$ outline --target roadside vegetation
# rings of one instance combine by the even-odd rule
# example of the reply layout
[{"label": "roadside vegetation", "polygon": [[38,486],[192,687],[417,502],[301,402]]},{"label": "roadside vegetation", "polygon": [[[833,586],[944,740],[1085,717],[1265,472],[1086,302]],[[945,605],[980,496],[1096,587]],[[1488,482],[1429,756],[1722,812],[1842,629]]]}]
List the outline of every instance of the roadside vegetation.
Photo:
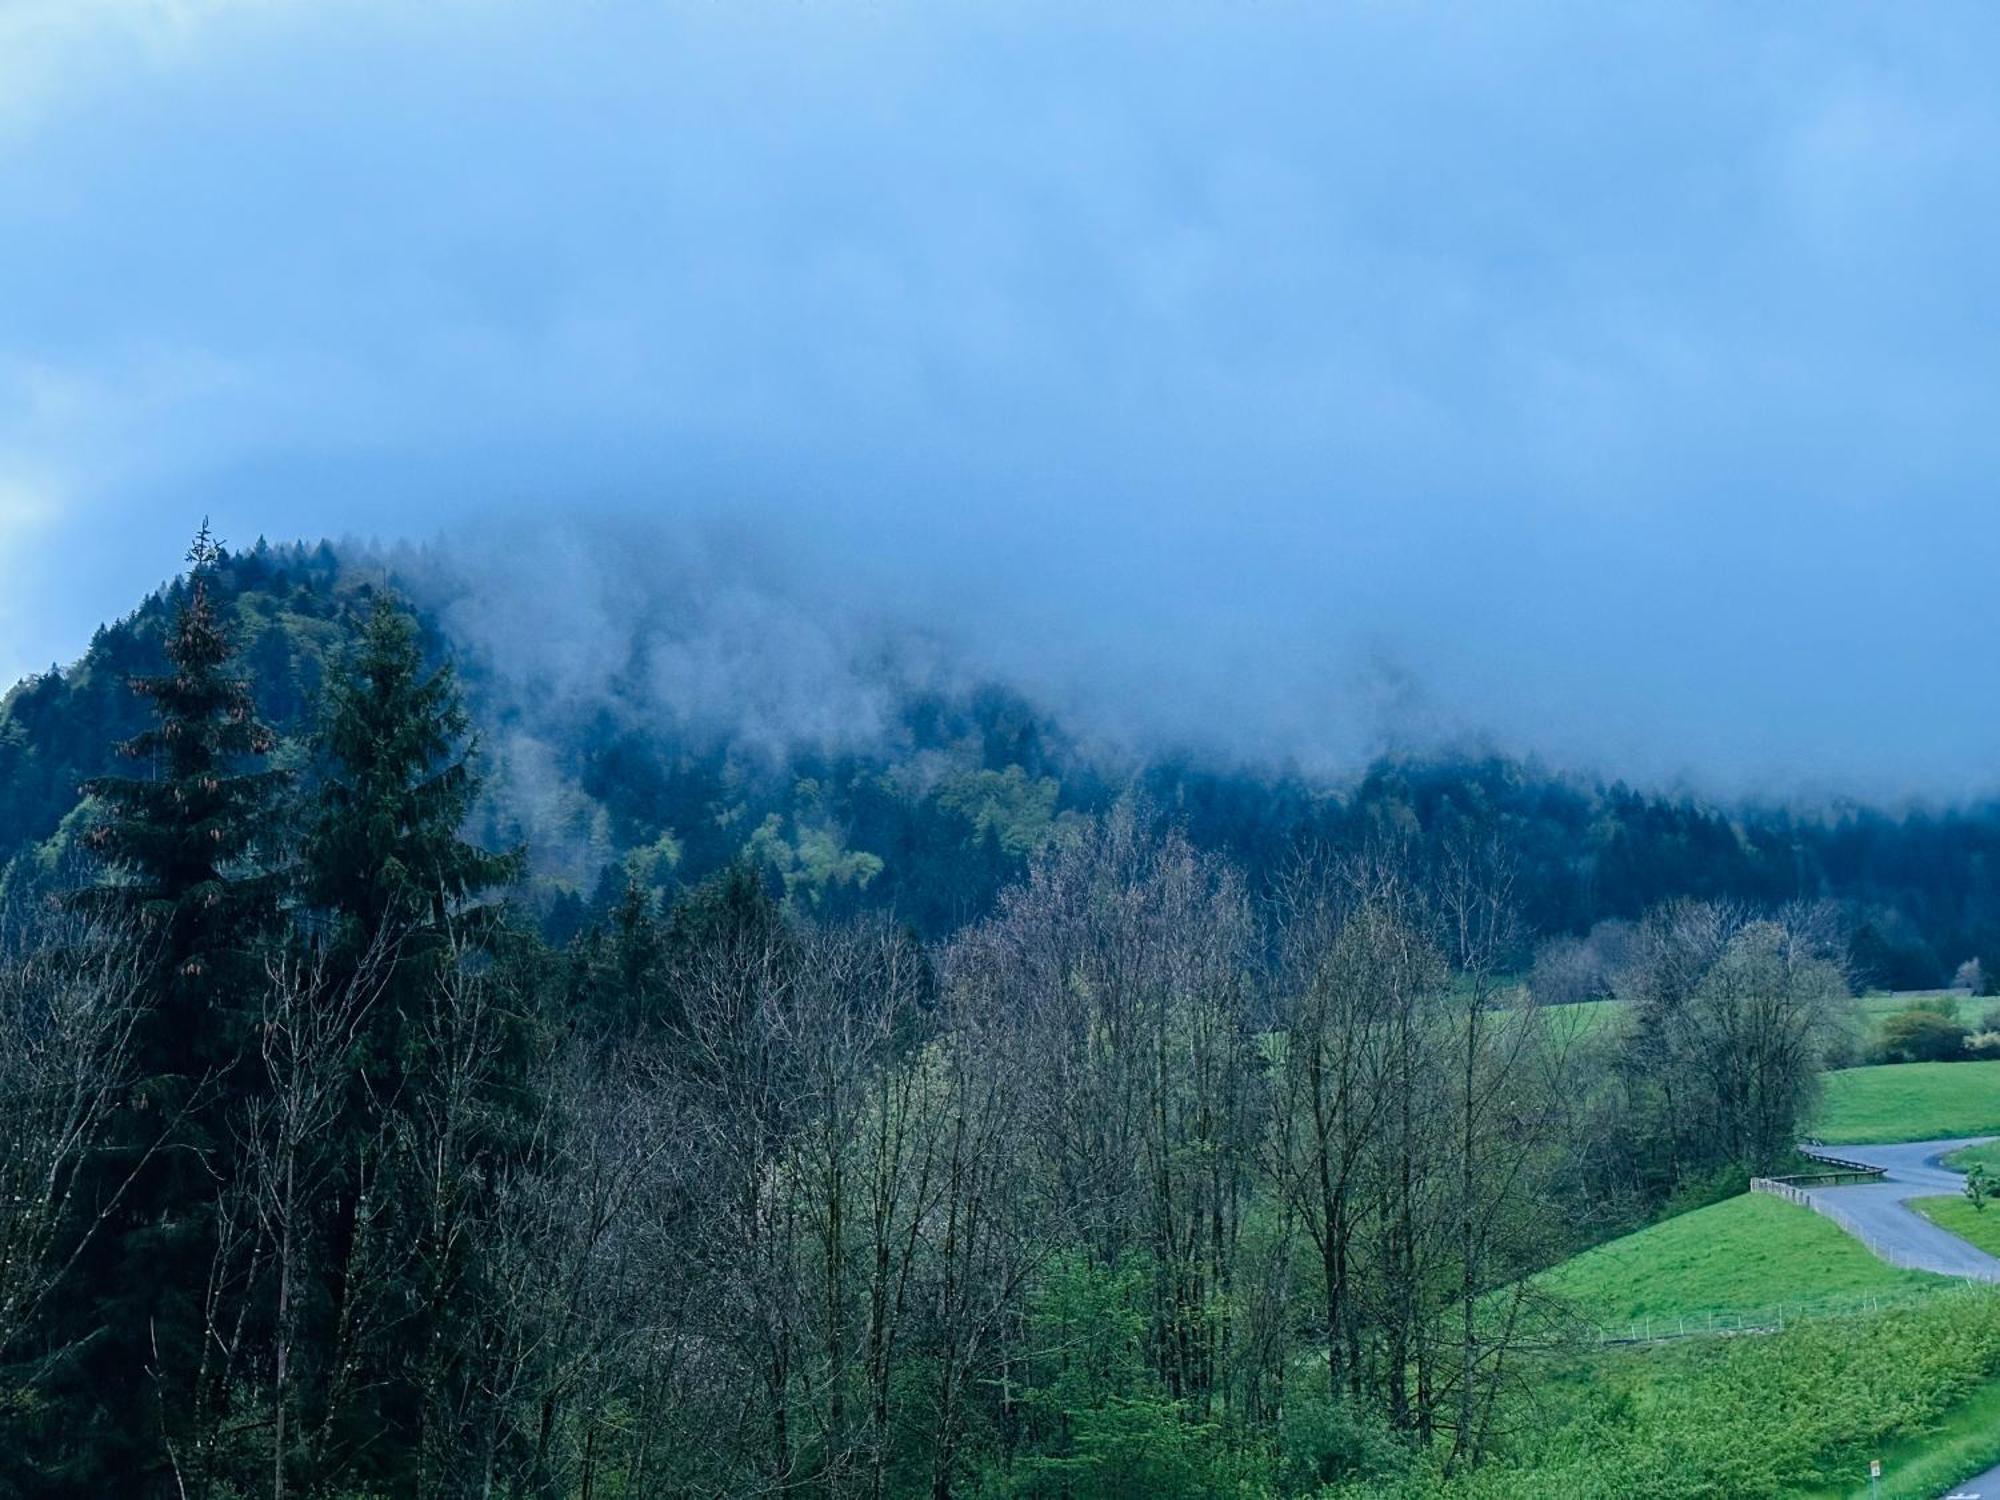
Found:
[{"label": "roadside vegetation", "polygon": [[2000,1462],[2000,1378],[1993,1378],[1933,1422],[1881,1441],[1872,1455],[1883,1463],[1883,1479],[1874,1490],[1858,1471],[1848,1470],[1836,1482],[1802,1491],[1801,1500],[1928,1500],[1952,1490],[1964,1480]]},{"label": "roadside vegetation", "polygon": [[1965,1195],[1942,1195],[1911,1200],[1909,1206],[1938,1226],[1994,1256],[2000,1257],[2000,1204],[1990,1203],[1978,1208]]},{"label": "roadside vegetation", "polygon": [[1686,1340],[1651,1348],[1607,1352],[1552,1368],[1530,1404],[1517,1408],[1505,1451],[1478,1472],[1448,1477],[1433,1468],[1375,1484],[1335,1490],[1342,1497],[1378,1496],[1385,1500],[1577,1500],[1614,1495],[1626,1500],[1760,1500],[1764,1497],[1865,1492],[1868,1460],[1887,1456],[1885,1498],[1927,1497],[1977,1469],[1995,1434],[1982,1423],[1996,1410],[1995,1382],[2000,1379],[2000,1291],[1969,1287],[1874,1313],[1806,1322],[1772,1335]]}]

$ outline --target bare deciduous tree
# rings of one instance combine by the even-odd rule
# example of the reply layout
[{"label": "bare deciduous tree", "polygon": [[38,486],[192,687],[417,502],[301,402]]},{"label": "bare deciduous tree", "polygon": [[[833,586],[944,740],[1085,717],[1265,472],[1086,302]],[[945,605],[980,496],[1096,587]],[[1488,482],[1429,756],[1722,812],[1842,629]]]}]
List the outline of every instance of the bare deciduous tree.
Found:
[{"label": "bare deciduous tree", "polygon": [[[128,1104],[132,1032],[146,999],[147,950],[130,923],[51,910],[31,926],[0,929],[0,1349],[13,1349],[118,1204],[119,1183],[98,1201],[80,1201],[80,1169],[104,1139],[114,1114]],[[142,1145],[123,1181],[143,1169],[148,1153]],[[164,1142],[169,1122],[157,1122],[153,1135]]]}]

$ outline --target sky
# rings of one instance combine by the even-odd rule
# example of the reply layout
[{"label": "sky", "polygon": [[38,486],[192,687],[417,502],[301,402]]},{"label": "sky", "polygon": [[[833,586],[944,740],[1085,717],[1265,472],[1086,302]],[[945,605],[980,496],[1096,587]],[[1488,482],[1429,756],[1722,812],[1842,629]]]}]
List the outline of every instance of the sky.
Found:
[{"label": "sky", "polygon": [[2000,652],[1993,651],[2000,442],[2000,92],[1990,85],[2000,12],[1979,4],[1802,6],[967,0],[0,0],[0,680],[63,660],[171,572],[204,513],[225,537],[455,538],[524,594],[514,627],[558,636],[574,622],[519,578],[562,527],[618,525],[622,569],[719,525],[780,555],[816,608],[894,613],[1109,726],[1331,767],[1386,744],[1475,734],[1567,765],[1762,794],[1962,797],[2000,789]]}]

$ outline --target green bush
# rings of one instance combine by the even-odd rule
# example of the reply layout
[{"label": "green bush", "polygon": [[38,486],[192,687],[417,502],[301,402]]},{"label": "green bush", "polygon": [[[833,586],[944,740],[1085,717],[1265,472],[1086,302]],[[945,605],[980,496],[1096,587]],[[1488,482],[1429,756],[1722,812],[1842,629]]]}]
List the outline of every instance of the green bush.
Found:
[{"label": "green bush", "polygon": [[979,1479],[978,1494],[1022,1500],[1202,1500],[1207,1496],[1261,1500],[1276,1493],[1267,1452],[1232,1442],[1230,1433],[1170,1397],[1144,1359],[1146,1270],[1137,1256],[1109,1269],[1078,1252],[1056,1257],[1045,1275],[1032,1309],[1033,1345],[1041,1353],[1030,1371],[1023,1401],[1028,1452],[1005,1469],[990,1469]]},{"label": "green bush", "polygon": [[1955,1017],[1940,1010],[1925,1008],[1905,1011],[1890,1015],[1881,1024],[1878,1051],[1883,1062],[1935,1062],[1963,1060],[1969,1056],[1965,1045],[1970,1029]]},{"label": "green bush", "polygon": [[1322,1486],[1358,1478],[1374,1479],[1406,1472],[1413,1460],[1409,1446],[1398,1439],[1381,1416],[1328,1393],[1325,1364],[1315,1359],[1311,1378],[1300,1378],[1288,1391],[1279,1438],[1278,1475],[1282,1495],[1311,1494]]}]

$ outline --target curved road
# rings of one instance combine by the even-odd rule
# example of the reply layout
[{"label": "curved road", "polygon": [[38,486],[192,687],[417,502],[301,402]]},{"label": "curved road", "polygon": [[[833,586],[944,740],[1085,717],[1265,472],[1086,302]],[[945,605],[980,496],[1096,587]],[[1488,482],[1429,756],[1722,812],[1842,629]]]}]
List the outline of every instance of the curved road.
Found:
[{"label": "curved road", "polygon": [[1880,1183],[1809,1189],[1807,1197],[1881,1256],[1895,1264],[1968,1279],[2000,1282],[2000,1260],[1929,1222],[1905,1203],[1912,1198],[1958,1194],[1963,1190],[1964,1176],[1939,1164],[1938,1157],[1963,1147],[1991,1140],[1990,1136],[1897,1144],[1800,1148],[1808,1156],[1850,1161],[1887,1169]]},{"label": "curved road", "polygon": [[1944,1496],[1942,1500],[2000,1500],[2000,1466],[1995,1468],[1955,1486]]}]

